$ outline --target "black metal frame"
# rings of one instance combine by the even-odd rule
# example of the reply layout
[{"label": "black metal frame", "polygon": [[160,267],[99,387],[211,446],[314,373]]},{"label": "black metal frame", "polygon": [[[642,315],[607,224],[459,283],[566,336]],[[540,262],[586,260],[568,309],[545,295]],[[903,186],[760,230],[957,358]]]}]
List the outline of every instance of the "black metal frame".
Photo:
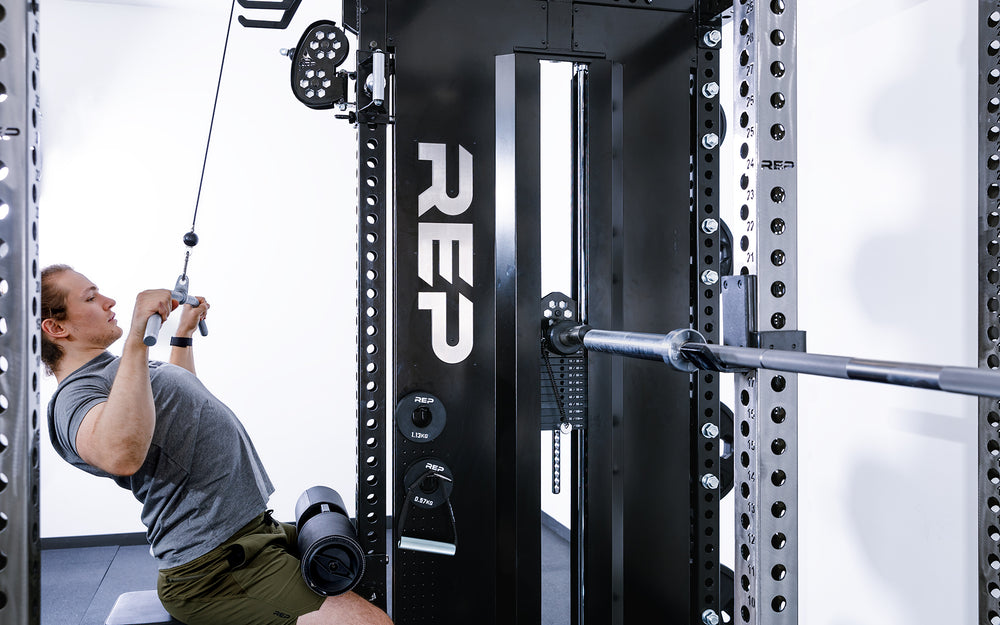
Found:
[{"label": "black metal frame", "polygon": [[358,168],[359,182],[358,205],[358,405],[357,455],[358,461],[357,516],[359,540],[368,557],[365,579],[355,591],[383,609],[388,607],[387,577],[388,551],[386,542],[389,525],[386,513],[388,429],[392,426],[392,412],[388,405],[385,338],[388,334],[387,237],[391,198],[388,187],[389,138],[383,110],[373,106],[371,95],[363,89],[371,67],[373,51],[387,49],[385,7],[380,3],[371,3],[362,9],[357,3],[345,2],[343,17],[346,26],[358,34],[359,47],[356,72],[358,121]]},{"label": "black metal frame", "polygon": [[[371,559],[361,594],[383,607],[387,605],[385,515],[387,428],[396,432],[395,510],[400,510],[399,476],[412,457],[437,449],[475,467],[488,462],[482,475],[455,474],[455,503],[462,533],[471,538],[475,576],[461,566],[440,566],[440,557],[395,553],[395,589],[428,575],[447,601],[399,592],[396,622],[457,622],[469,614],[477,622],[532,622],[538,618],[537,572],[524,561],[537,553],[537,493],[518,489],[521,478],[537,487],[537,304],[536,279],[521,273],[537,253],[536,139],[531,120],[537,108],[537,59],[552,55],[589,64],[590,109],[588,211],[586,279],[588,305],[580,320],[605,327],[662,330],[687,325],[657,314],[657,327],[625,304],[636,301],[625,285],[638,274],[644,284],[659,278],[632,255],[644,239],[626,228],[638,203],[625,178],[636,175],[618,154],[640,135],[618,111],[631,100],[629,73],[642,51],[615,49],[605,28],[612,11],[632,43],[657,19],[634,23],[657,12],[693,12],[695,25],[665,43],[692,45],[688,108],[692,122],[689,170],[695,210],[686,225],[691,247],[676,254],[671,284],[690,294],[687,321],[712,340],[719,292],[701,277],[718,259],[717,237],[700,226],[710,215],[710,148],[699,140],[717,119],[699,88],[716,61],[703,37],[729,3],[724,0],[646,0],[646,4],[608,0],[583,2],[514,0],[502,8],[482,7],[486,19],[467,21],[460,0],[399,1],[393,28],[387,0],[366,3],[344,0],[360,41],[358,84],[363,86],[375,49],[397,52],[394,34],[406,34],[398,49],[407,77],[398,101],[405,103],[396,157],[410,162],[396,171],[399,194],[396,230],[396,397],[410,388],[433,386],[453,373],[408,359],[411,348],[427,347],[410,337],[414,308],[402,273],[415,254],[413,202],[425,171],[413,157],[412,133],[433,128],[451,148],[468,141],[454,122],[456,109],[475,115],[480,130],[499,120],[516,127],[513,144],[499,148],[492,133],[474,136],[477,192],[498,190],[481,164],[501,155],[516,164],[503,181],[513,181],[519,194],[477,222],[475,273],[500,285],[466,285],[450,292],[473,294],[489,314],[477,318],[477,341],[487,338],[487,353],[473,356],[482,370],[442,385],[452,406],[478,406],[488,396],[490,424],[503,425],[500,415],[515,411],[513,428],[466,445],[463,435],[420,449],[399,441],[386,400],[386,241],[390,199],[387,178],[389,111],[370,107],[371,98],[359,88],[359,368],[358,516],[362,543]],[[39,180],[38,3],[10,4],[0,25],[0,42],[9,50],[25,50],[0,66],[0,80],[8,97],[0,111],[0,159],[10,172],[0,183],[0,198],[11,210],[0,222],[0,238],[10,245],[0,262],[0,316],[8,324],[0,348],[7,365],[0,373],[0,547],[7,565],[0,568],[0,621],[38,624],[40,580],[38,508],[39,375],[37,184]],[[573,501],[589,512],[586,525],[573,523],[576,581],[588,589],[587,601],[574,604],[573,622],[618,623],[657,613],[682,622],[707,621],[699,611],[719,605],[702,590],[717,582],[708,530],[718,502],[705,500],[699,485],[682,490],[694,515],[688,552],[672,539],[665,558],[646,542],[674,533],[645,527],[630,516],[633,433],[636,405],[646,408],[661,398],[639,392],[633,406],[634,378],[661,376],[657,365],[594,357],[591,363],[591,412],[587,427],[574,430],[574,463],[583,484]],[[760,96],[781,91],[794,98],[794,37],[775,44],[774,30],[794,33],[795,1],[737,0],[737,72],[783,59],[785,74],[749,82],[736,116],[749,115],[736,132],[786,125],[782,148],[747,141],[745,190],[756,194],[756,225],[776,218],[759,190],[794,218],[794,105],[766,110]],[[1000,272],[1000,129],[1000,1],[980,0],[980,220],[980,368],[1000,369]],[[778,491],[737,474],[749,487],[739,501],[750,514],[738,537],[739,575],[748,577],[737,598],[741,622],[796,622],[795,521],[756,518],[762,503],[794,503]],[[1000,622],[1000,529],[997,456],[1000,451],[1000,403],[983,399],[979,407],[980,623]],[[794,429],[794,381],[763,371],[743,376],[738,385],[739,418],[749,426],[736,442],[750,457]],[[702,373],[666,392],[686,418],[667,481],[697,477],[717,453],[698,438],[702,426],[717,423],[716,382]],[[764,259],[781,248],[786,262],[750,264],[745,275],[767,292],[777,280],[785,283],[782,297],[757,293],[755,330],[794,329],[794,275],[781,274],[777,267],[794,268],[794,220],[746,245]],[[489,48],[494,81],[475,82],[455,100],[455,72],[468,77],[470,50]],[[463,43],[440,55],[446,36],[409,37],[424,28],[483,26],[518,35],[505,38],[478,30],[454,31]],[[763,474],[787,469],[781,488],[794,489],[795,453],[780,460],[751,458],[741,468]],[[662,588],[635,588],[630,580],[673,583],[685,568],[672,565],[689,555],[696,573],[649,602]],[[436,49],[420,53],[443,62],[429,71],[407,45],[418,39]],[[451,427],[482,415],[466,408],[451,416]],[[783,407],[782,421],[755,419]],[[647,560],[658,575],[645,575],[635,560]],[[490,535],[483,550],[475,547],[479,530]],[[759,579],[783,565],[783,579]],[[429,514],[415,525],[436,530]],[[680,496],[675,484],[667,484],[671,503]],[[643,433],[663,422],[655,419],[637,428]],[[767,612],[779,595],[786,609]],[[483,589],[469,598],[461,592],[472,585]],[[786,533],[779,550],[771,531]],[[779,312],[786,318],[780,329],[771,322]],[[690,390],[694,401],[675,401]],[[427,115],[436,125],[418,126]],[[491,99],[498,85],[504,98]]]},{"label": "black metal frame", "polygon": [[[704,37],[719,26],[718,12],[680,0],[639,3],[516,1],[483,5],[470,12],[461,0],[385,3],[386,44],[394,69],[394,395],[397,402],[417,391],[439,399],[447,409],[447,425],[434,440],[412,440],[393,424],[394,516],[409,505],[404,528],[394,531],[439,542],[448,541],[452,531],[446,510],[409,504],[403,478],[413,465],[429,458],[445,463],[454,479],[451,497],[460,543],[453,557],[392,547],[392,607],[396,622],[536,623],[540,617],[540,498],[539,253],[539,59],[551,58],[587,64],[587,129],[577,157],[587,159],[576,202],[587,206],[576,240],[585,301],[580,317],[603,327],[663,332],[693,323],[718,340],[718,287],[691,279],[719,266],[718,234],[700,231],[703,220],[717,216],[717,146],[704,137],[721,131],[721,106],[700,89],[718,75],[718,40]],[[574,582],[587,598],[574,603],[573,622],[624,623],[658,613],[685,622],[719,610],[718,493],[706,474],[719,471],[718,441],[704,438],[702,427],[719,421],[718,381],[714,375],[681,376],[655,364],[594,355],[589,357],[587,422],[573,432],[574,504],[583,509],[572,525]],[[474,187],[469,205],[440,207],[421,204],[419,196],[443,179],[452,201]],[[462,345],[462,298],[475,311],[472,349],[449,360],[449,346]],[[446,336],[433,339],[434,297],[445,300]],[[381,11],[368,3],[359,15],[360,45],[366,47],[365,21]],[[462,255],[471,240],[474,281],[463,275]],[[463,150],[471,157],[472,174],[463,173]],[[359,476],[365,472],[365,454],[359,454]]]}]

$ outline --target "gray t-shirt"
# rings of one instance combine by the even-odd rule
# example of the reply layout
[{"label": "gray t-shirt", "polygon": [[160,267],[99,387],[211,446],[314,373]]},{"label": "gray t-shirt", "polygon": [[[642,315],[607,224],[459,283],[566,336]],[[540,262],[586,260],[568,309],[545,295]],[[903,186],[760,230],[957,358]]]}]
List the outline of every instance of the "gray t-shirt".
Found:
[{"label": "gray t-shirt", "polygon": [[120,358],[105,352],[65,378],[58,386],[48,405],[49,434],[56,451],[71,464],[94,475],[111,478],[122,487],[130,490],[143,505],[141,518],[146,528],[150,549],[162,570],[186,563],[212,550],[265,510],[268,498],[274,490],[247,432],[232,411],[208,391],[197,377],[184,368],[157,361],[150,361],[149,368],[156,415],[156,423],[149,451],[142,467],[131,477],[114,476],[84,462],[77,453],[76,438],[81,422],[90,409],[107,400],[118,369]]}]

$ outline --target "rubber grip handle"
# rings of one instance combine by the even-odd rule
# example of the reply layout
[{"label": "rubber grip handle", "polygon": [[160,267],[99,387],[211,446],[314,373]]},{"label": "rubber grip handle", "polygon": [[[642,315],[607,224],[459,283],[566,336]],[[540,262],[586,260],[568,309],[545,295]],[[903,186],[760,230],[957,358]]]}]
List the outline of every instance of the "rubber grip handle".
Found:
[{"label": "rubber grip handle", "polygon": [[[152,346],[156,345],[159,331],[162,325],[162,319],[159,314],[154,314],[147,320],[145,333],[143,343],[147,346]],[[198,324],[199,331],[202,336],[208,336],[208,330],[206,322],[202,318]],[[184,303],[193,306],[198,306],[200,302],[196,297],[188,296]]]},{"label": "rubber grip handle", "polygon": [[457,548],[455,544],[438,541],[402,536],[398,542],[398,547],[402,549],[442,555],[453,556],[456,554]]},{"label": "rubber grip handle", "polygon": [[[200,302],[197,297],[191,296],[190,295],[181,303],[196,307],[200,304]],[[206,322],[202,319],[203,320],[199,320],[198,327],[199,331],[202,336],[208,336],[208,330]]]},{"label": "rubber grip handle", "polygon": [[162,319],[159,314],[154,314],[149,317],[146,323],[146,327],[143,342],[146,346],[151,346],[155,345],[157,341],[157,337],[162,325]]}]

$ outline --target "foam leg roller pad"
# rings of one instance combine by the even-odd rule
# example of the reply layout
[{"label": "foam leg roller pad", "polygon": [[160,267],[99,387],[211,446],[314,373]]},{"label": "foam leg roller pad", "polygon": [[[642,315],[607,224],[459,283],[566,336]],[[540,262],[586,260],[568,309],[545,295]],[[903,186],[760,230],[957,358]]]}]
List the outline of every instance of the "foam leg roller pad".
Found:
[{"label": "foam leg roller pad", "polygon": [[357,539],[357,533],[347,513],[340,495],[332,489],[322,486],[315,486],[302,493],[296,504],[296,515],[298,531],[297,545],[300,553],[302,575],[308,586],[316,593],[325,596],[334,596],[345,593],[355,587],[363,577],[365,566],[364,553]]}]

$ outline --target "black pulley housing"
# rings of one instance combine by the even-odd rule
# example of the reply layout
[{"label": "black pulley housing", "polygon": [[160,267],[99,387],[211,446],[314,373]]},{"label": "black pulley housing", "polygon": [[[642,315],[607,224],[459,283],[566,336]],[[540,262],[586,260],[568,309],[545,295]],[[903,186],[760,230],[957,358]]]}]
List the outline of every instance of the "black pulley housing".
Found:
[{"label": "black pulley housing", "polygon": [[301,559],[301,572],[306,583],[316,593],[325,596],[334,596],[347,592],[356,586],[363,577],[365,566],[364,553],[357,539],[356,530],[347,513],[342,498],[335,490],[323,486],[315,486],[305,491],[298,499],[295,509],[298,532],[297,543]]}]

